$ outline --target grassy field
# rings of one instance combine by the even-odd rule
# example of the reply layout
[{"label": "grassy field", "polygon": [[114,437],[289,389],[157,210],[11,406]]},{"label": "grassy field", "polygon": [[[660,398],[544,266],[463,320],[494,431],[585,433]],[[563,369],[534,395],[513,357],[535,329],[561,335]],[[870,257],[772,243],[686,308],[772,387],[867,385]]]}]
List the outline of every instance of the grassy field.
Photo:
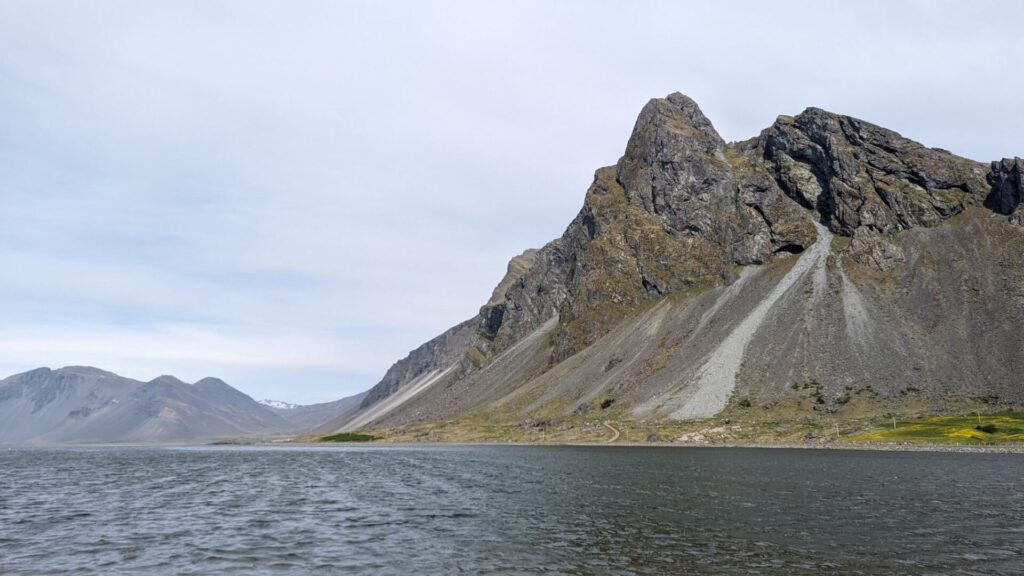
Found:
[{"label": "grassy field", "polygon": [[1024,412],[1006,411],[995,413],[978,415],[925,417],[902,421],[897,420],[894,428],[891,424],[879,424],[874,428],[851,437],[853,441],[874,442],[943,443],[964,444],[997,444],[1007,442],[1024,442]]}]

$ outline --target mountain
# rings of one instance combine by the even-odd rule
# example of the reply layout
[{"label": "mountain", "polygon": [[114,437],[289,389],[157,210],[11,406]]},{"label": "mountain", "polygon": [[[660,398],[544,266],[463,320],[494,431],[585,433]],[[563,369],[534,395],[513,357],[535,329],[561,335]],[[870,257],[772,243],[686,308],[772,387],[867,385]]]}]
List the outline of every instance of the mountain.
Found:
[{"label": "mountain", "polygon": [[[353,411],[359,408],[366,392],[331,402],[308,405],[299,405],[284,403],[278,403],[278,405],[267,405],[271,410],[288,422],[291,427],[297,431],[305,432],[321,430],[325,425],[329,429],[333,429],[333,425],[327,424],[338,419],[344,419]],[[261,403],[266,404],[268,400]]]},{"label": "mountain", "polygon": [[300,407],[300,405],[290,403],[283,401],[268,399],[264,399],[259,401],[259,403],[265,406],[269,407],[273,409],[286,410],[290,410],[295,409]]},{"label": "mountain", "polygon": [[189,385],[171,376],[162,376],[148,382],[141,382],[91,367],[67,367],[57,370],[41,368],[0,380],[0,442],[78,442],[161,441],[274,436],[307,429],[290,422],[275,412],[216,378],[206,378]]},{"label": "mountain", "polygon": [[955,411],[971,405],[1024,405],[1024,162],[1018,159],[981,163],[923,145],[865,121],[810,107],[797,116],[782,116],[752,140],[726,144],[693,100],[679,93],[652,100],[642,109],[622,158],[615,165],[597,170],[579,213],[559,239],[516,257],[480,313],[424,344],[392,366],[355,411],[331,423],[338,430],[389,428],[434,422],[556,422],[614,405],[619,417],[650,423],[698,420],[724,414],[749,419],[815,414],[850,416],[908,410]]}]

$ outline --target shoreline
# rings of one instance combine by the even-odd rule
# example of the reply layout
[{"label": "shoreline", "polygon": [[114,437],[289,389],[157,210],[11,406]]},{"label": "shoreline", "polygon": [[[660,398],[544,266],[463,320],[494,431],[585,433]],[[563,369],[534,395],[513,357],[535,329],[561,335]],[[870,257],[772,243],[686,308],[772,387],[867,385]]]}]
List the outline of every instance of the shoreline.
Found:
[{"label": "shoreline", "polygon": [[591,447],[606,448],[692,448],[761,449],[823,450],[866,451],[967,453],[1024,454],[1024,444],[1004,445],[915,444],[875,443],[856,444],[852,443],[817,444],[791,443],[697,443],[675,442],[648,443],[630,442],[617,443],[597,442],[388,442],[304,442],[302,443],[256,443],[251,446],[278,446],[285,445],[311,447],[330,445],[349,447],[362,446],[384,447],[389,446],[408,448],[416,447],[477,446]]},{"label": "shoreline", "polygon": [[24,449],[85,448],[281,448],[415,448],[470,447],[478,446],[636,448],[678,449],[683,448],[717,449],[765,449],[909,452],[965,453],[1024,454],[1024,444],[978,445],[923,443],[747,443],[718,443],[672,442],[649,443],[639,442],[523,442],[516,441],[448,442],[321,442],[256,439],[252,440],[232,439],[234,440],[138,442],[26,444],[0,444],[0,450]]}]

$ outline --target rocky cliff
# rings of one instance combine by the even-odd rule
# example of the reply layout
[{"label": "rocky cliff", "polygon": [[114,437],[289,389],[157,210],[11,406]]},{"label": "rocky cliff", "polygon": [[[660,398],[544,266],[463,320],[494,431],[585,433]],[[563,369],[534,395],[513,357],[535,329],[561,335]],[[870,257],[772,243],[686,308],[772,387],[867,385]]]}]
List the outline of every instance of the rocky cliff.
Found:
[{"label": "rocky cliff", "polygon": [[882,406],[909,399],[945,407],[961,398],[1012,404],[1024,403],[1024,330],[1024,259],[1020,248],[1024,235],[1022,164],[1020,158],[983,164],[925,146],[862,120],[811,108],[794,117],[782,116],[753,140],[726,144],[694,101],[679,93],[650,101],[641,112],[623,156],[615,166],[598,169],[580,211],[559,239],[516,258],[479,315],[457,326],[400,360],[364,399],[359,410],[334,424],[340,429],[385,426],[491,411],[522,418],[539,411],[573,414],[598,398],[614,398],[637,419],[707,418],[733,403],[770,408],[811,387],[816,393],[813,410],[842,411],[856,393]]}]

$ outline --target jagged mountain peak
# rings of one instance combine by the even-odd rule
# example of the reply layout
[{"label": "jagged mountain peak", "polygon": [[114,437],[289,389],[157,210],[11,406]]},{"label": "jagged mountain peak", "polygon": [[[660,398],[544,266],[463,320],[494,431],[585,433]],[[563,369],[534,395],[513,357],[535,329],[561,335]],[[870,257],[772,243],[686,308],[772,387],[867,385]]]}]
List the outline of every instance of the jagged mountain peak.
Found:
[{"label": "jagged mountain peak", "polygon": [[972,206],[980,205],[991,189],[986,180],[987,168],[983,164],[956,156],[946,150],[928,148],[895,132],[858,119],[812,108],[790,120],[778,121],[761,135],[764,158],[774,178],[785,194],[812,212],[835,233],[852,237],[863,227],[862,235],[887,234],[918,227],[933,227]]},{"label": "jagged mountain peak", "polygon": [[627,146],[626,156],[638,156],[645,155],[649,158],[655,158],[658,145],[666,145],[670,148],[679,148],[670,141],[678,140],[697,151],[707,154],[712,154],[723,146],[724,142],[711,122],[704,114],[696,102],[682,93],[676,92],[664,98],[651,99],[643,108],[636,122]]}]

